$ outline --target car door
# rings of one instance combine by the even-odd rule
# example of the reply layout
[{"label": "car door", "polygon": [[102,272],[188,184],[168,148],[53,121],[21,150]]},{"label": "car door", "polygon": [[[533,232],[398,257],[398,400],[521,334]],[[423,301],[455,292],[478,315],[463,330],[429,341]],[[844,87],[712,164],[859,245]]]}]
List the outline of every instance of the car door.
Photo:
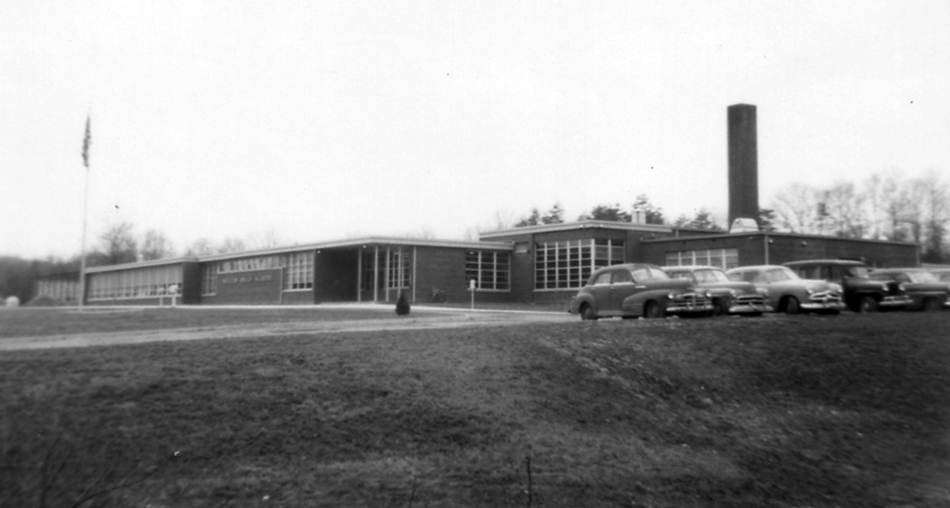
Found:
[{"label": "car door", "polygon": [[623,300],[635,292],[635,286],[634,281],[629,271],[625,270],[614,270],[612,273],[612,289],[610,297],[610,301],[611,309],[615,309],[618,315],[622,312]]},{"label": "car door", "polygon": [[611,271],[605,271],[594,277],[589,289],[593,297],[595,309],[599,315],[604,315],[605,312],[609,314],[610,310],[611,280]]}]

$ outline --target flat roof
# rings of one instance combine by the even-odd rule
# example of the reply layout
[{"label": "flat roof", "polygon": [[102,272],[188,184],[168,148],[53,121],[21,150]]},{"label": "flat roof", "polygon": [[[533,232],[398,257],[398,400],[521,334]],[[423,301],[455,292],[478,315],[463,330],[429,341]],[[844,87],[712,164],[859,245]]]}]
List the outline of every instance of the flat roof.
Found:
[{"label": "flat roof", "polygon": [[592,229],[607,229],[629,231],[658,232],[671,233],[676,229],[686,229],[664,225],[596,220],[589,220],[585,221],[568,222],[553,224],[546,224],[513,228],[479,233],[481,239],[492,239],[540,233]]},{"label": "flat roof", "polygon": [[311,243],[291,246],[193,257],[182,257],[86,268],[86,273],[95,273],[137,268],[144,268],[184,263],[188,262],[197,263],[282,254],[313,250],[378,246],[385,245],[404,246],[439,247],[447,248],[513,251],[513,243],[505,242],[464,241],[394,237],[384,237],[380,236]]},{"label": "flat roof", "polygon": [[656,243],[665,242],[688,241],[693,241],[707,239],[716,239],[761,236],[785,237],[820,240],[848,241],[881,244],[911,246],[917,247],[919,244],[911,242],[906,242],[856,238],[841,237],[822,235],[779,232],[769,232],[758,231],[752,232],[723,233],[706,235],[697,235],[651,239],[644,239],[643,242]]}]

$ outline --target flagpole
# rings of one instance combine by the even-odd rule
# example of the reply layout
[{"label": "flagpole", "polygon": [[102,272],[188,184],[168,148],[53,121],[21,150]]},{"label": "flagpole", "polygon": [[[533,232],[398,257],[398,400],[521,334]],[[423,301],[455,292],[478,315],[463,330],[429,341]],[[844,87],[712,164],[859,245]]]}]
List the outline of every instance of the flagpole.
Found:
[{"label": "flagpole", "polygon": [[82,236],[80,278],[79,311],[83,311],[86,294],[86,239],[87,227],[88,205],[89,173],[89,147],[91,143],[90,118],[87,114],[87,121],[82,153],[85,169],[85,177],[84,204]]},{"label": "flagpole", "polygon": [[83,310],[86,291],[86,240],[87,224],[88,204],[89,170],[87,166],[85,173],[84,211],[83,218],[82,238],[81,259],[80,281],[79,310]]}]

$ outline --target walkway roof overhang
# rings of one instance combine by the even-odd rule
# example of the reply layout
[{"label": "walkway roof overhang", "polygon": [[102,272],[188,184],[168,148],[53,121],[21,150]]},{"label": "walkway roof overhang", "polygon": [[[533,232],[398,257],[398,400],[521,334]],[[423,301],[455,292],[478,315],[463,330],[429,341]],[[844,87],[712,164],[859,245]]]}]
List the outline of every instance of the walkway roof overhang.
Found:
[{"label": "walkway roof overhang", "polygon": [[201,263],[272,255],[276,255],[316,250],[331,249],[357,249],[381,246],[416,247],[426,247],[506,251],[512,251],[514,247],[512,243],[504,242],[463,241],[393,237],[384,237],[380,236],[312,243],[284,247],[192,257],[183,257],[87,268],[85,273],[96,273],[138,268],[143,268],[188,263]]}]

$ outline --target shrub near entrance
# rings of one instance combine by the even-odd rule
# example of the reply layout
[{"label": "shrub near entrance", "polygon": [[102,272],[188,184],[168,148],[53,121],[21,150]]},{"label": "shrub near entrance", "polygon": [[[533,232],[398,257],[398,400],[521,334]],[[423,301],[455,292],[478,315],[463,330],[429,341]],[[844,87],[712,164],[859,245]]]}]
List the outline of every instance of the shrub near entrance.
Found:
[{"label": "shrub near entrance", "polygon": [[410,305],[406,298],[404,293],[400,292],[400,294],[396,304],[396,315],[408,315],[410,312]]}]

